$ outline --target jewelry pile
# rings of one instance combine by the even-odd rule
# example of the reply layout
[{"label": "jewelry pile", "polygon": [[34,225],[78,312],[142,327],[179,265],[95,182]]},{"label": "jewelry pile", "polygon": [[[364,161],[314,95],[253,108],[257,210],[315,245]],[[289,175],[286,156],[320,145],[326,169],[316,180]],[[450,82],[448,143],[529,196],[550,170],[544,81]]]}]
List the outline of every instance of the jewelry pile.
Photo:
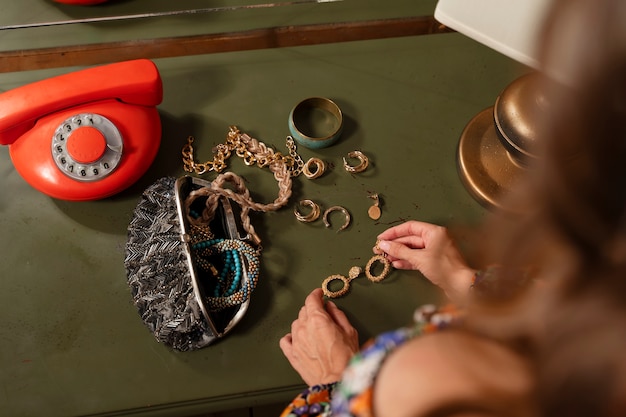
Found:
[{"label": "jewelry pile", "polygon": [[[202,163],[195,162],[193,156],[192,137],[188,137],[188,142],[182,151],[185,171],[201,174],[211,171],[220,172],[226,168],[226,161],[233,153],[244,159],[246,165],[268,166],[274,173],[279,183],[279,198],[272,204],[264,205],[252,204],[248,201],[241,201],[230,194],[225,196],[237,202],[243,207],[242,218],[249,234],[257,244],[261,241],[244,217],[250,208],[262,211],[272,211],[284,205],[291,194],[291,177],[296,177],[301,173],[308,179],[316,179],[323,175],[327,167],[323,160],[316,158],[311,158],[305,163],[297,152],[293,137],[288,136],[286,144],[290,155],[285,155],[266,147],[243,134],[235,127],[231,127],[227,142],[215,148],[213,159]],[[215,239],[211,237],[206,237],[192,245],[200,260],[201,267],[217,278],[213,291],[213,297],[208,300],[214,310],[248,299],[249,295],[241,285],[242,262],[247,259],[251,281],[255,284],[258,277],[258,263],[259,251],[245,242]],[[373,256],[367,263],[365,269],[355,266],[350,269],[348,277],[338,274],[331,275],[323,281],[322,288],[326,296],[332,298],[342,297],[349,291],[351,282],[365,272],[366,277],[373,282],[379,282],[386,278],[392,266],[385,254]],[[299,222],[310,223],[322,217],[326,228],[332,227],[328,216],[335,211],[341,211],[346,219],[336,232],[344,230],[351,224],[351,214],[345,207],[334,205],[322,212],[320,205],[309,199],[303,199],[294,210],[294,215]],[[348,153],[343,159],[343,167],[346,172],[352,174],[363,173],[370,165],[369,157],[362,152],[357,150]],[[378,194],[369,194],[374,203],[368,210],[368,216],[373,220],[378,220],[381,216],[380,199]],[[334,281],[342,281],[342,287],[334,292],[328,287]],[[377,275],[372,272],[377,263],[382,264],[382,271]],[[358,160],[358,165],[351,165],[350,160]],[[307,208],[308,214],[301,213],[301,208]],[[218,254],[220,259],[215,261]]]},{"label": "jewelry pile", "polygon": [[[299,174],[302,166],[301,160],[296,153],[293,141],[286,142],[291,154],[285,155],[275,151],[261,142],[240,131],[236,126],[231,126],[226,142],[215,147],[212,160],[201,163],[194,161],[193,137],[189,137],[182,151],[184,167],[186,171],[200,175],[211,171],[219,173],[227,167],[226,162],[233,154],[242,158],[247,165],[256,165],[262,168],[266,167],[273,173],[279,188],[278,197],[271,203],[263,204],[253,200],[243,178],[231,172],[221,173],[211,182],[190,192],[184,200],[184,209],[187,214],[187,220],[191,226],[190,243],[194,256],[194,260],[209,279],[204,280],[207,295],[206,302],[210,311],[217,311],[240,305],[248,300],[258,281],[261,249],[261,240],[251,223],[249,215],[250,210],[265,212],[274,211],[286,205],[291,194],[292,178]],[[247,232],[247,236],[240,236],[237,226],[229,225],[232,234],[229,239],[216,238],[211,229],[211,224],[218,209],[220,200],[233,201],[239,208],[242,228]]]}]

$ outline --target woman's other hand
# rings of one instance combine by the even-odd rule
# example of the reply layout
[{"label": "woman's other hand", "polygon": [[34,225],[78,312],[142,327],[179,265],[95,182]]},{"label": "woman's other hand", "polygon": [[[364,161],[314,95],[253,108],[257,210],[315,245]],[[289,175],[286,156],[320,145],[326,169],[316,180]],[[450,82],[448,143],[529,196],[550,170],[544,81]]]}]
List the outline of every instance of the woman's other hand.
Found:
[{"label": "woman's other hand", "polygon": [[418,270],[428,279],[443,290],[451,300],[457,303],[463,303],[473,279],[475,271],[467,265],[454,242],[450,237],[445,227],[418,221],[409,221],[386,230],[378,236],[378,244],[374,251],[380,253],[384,251],[396,269]]},{"label": "woman's other hand", "polygon": [[290,333],[281,338],[280,347],[292,366],[309,386],[326,383],[331,383],[339,380],[349,360],[359,349],[357,331],[350,323],[344,313],[331,301],[324,303],[322,290],[318,287],[308,295],[298,317],[292,324]]}]

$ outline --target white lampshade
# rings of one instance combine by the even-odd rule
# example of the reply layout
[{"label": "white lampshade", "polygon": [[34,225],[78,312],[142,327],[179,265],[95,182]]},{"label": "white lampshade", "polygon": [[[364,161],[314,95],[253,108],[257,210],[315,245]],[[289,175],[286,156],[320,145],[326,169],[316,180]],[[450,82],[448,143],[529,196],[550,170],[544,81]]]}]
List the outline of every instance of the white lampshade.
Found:
[{"label": "white lampshade", "polygon": [[517,61],[534,68],[538,68],[537,52],[538,38],[551,2],[550,0],[440,0],[436,6],[435,17],[441,23]]}]

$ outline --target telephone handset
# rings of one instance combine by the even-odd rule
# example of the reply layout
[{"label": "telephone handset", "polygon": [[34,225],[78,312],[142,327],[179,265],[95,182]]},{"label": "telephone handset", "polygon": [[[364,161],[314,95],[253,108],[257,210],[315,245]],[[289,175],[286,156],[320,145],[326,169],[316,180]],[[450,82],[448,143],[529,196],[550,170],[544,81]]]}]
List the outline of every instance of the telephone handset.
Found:
[{"label": "telephone handset", "polygon": [[90,68],[35,82],[0,94],[0,145],[9,145],[11,158],[19,174],[36,189],[55,198],[67,200],[93,200],[108,197],[121,191],[137,181],[146,171],[156,156],[161,141],[161,124],[157,106],[162,100],[162,82],[157,68],[151,60],[141,59]]}]

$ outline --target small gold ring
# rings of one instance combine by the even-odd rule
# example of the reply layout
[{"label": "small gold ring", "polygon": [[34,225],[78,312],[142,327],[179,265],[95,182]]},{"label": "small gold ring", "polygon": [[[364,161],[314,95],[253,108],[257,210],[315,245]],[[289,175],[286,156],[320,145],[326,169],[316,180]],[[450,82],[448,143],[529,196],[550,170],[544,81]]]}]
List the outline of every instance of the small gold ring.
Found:
[{"label": "small gold ring", "polygon": [[349,212],[344,207],[338,206],[332,206],[325,211],[323,215],[323,220],[326,227],[330,229],[331,225],[328,218],[330,213],[333,211],[340,211],[344,214],[345,218],[345,223],[339,228],[337,232],[341,231],[347,228],[351,221],[351,217]]},{"label": "small gold ring", "polygon": [[302,173],[309,179],[314,179],[320,177],[325,171],[325,162],[318,158],[310,158],[305,164],[302,169]]},{"label": "small gold ring", "polygon": [[310,199],[300,200],[299,205],[302,206],[307,206],[311,208],[311,212],[306,215],[301,214],[298,209],[298,207],[294,208],[294,213],[298,221],[307,223],[312,222],[318,219],[321,211],[320,206]]},{"label": "small gold ring", "polygon": [[[368,262],[365,269],[365,274],[370,281],[375,282],[379,282],[386,278],[389,273],[390,269],[390,262],[385,255],[374,255]],[[378,275],[373,275],[371,270],[375,262],[379,262],[383,264],[384,267],[382,272]]]},{"label": "small gold ring", "polygon": [[354,173],[358,173],[362,172],[366,170],[369,164],[369,160],[367,156],[363,152],[359,151],[352,151],[347,154],[347,158],[357,159],[360,161],[358,166],[351,166],[345,156],[343,160],[344,167],[347,172]]}]

